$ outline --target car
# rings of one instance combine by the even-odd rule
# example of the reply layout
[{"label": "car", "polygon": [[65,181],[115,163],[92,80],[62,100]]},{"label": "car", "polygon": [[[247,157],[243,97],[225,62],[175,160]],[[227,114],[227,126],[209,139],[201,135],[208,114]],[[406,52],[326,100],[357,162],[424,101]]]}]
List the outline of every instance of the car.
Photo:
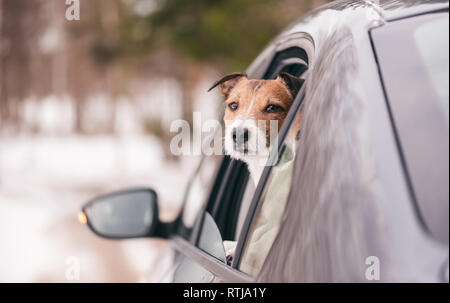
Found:
[{"label": "car", "polygon": [[[117,192],[94,199],[83,207],[82,218],[95,233],[105,238],[120,238],[153,237],[166,239],[172,243],[176,251],[172,267],[165,279],[177,282],[449,282],[449,29],[448,1],[435,0],[351,1],[343,0],[330,3],[305,15],[277,36],[254,61],[246,72],[251,79],[273,79],[282,71],[307,80],[297,96],[279,133],[278,140],[257,186],[250,182],[246,165],[225,155],[205,156],[191,178],[179,216],[172,222],[161,222],[158,217],[157,192],[144,188]],[[287,149],[286,139],[301,108],[303,116],[298,150]],[[238,243],[233,258],[227,258],[224,247],[229,241]]]}]

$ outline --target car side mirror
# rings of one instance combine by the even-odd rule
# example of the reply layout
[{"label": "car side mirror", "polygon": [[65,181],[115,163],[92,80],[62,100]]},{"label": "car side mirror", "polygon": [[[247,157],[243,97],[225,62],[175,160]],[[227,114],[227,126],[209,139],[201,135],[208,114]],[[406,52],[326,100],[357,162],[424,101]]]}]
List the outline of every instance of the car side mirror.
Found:
[{"label": "car side mirror", "polygon": [[100,196],[92,200],[85,205],[79,215],[79,219],[82,223],[87,224],[92,231],[99,236],[106,238],[119,239],[149,237],[163,237],[164,224],[159,221],[158,210],[157,196],[156,192],[150,189],[132,189],[130,190],[120,191]]}]

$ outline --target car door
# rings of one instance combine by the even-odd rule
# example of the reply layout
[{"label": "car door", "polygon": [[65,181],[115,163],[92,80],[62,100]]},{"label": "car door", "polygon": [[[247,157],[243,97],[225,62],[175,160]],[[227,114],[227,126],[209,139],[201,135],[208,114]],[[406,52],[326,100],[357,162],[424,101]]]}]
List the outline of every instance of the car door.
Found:
[{"label": "car door", "polygon": [[[425,282],[448,281],[448,42],[436,29],[448,26],[448,12],[444,14],[431,16],[424,15],[398,21],[373,30],[372,34],[355,35],[347,28],[337,28],[321,41],[315,55],[314,67],[310,70],[308,92],[304,105],[304,119],[302,125],[302,139],[294,174],[294,180],[286,206],[282,225],[264,263],[247,261],[244,253],[241,262],[241,268],[262,282]],[[410,173],[421,173],[425,166],[425,173],[418,183]],[[416,186],[433,188],[432,197],[418,191],[425,189]],[[440,99],[432,90],[432,82],[445,97]],[[418,139],[426,148],[410,148]],[[424,47],[424,57],[418,56],[416,47]],[[424,201],[414,202],[415,190]],[[384,99],[382,83],[386,86],[388,99]],[[423,62],[434,68],[427,74]],[[379,63],[381,80],[373,63]],[[407,187],[410,176],[413,180],[410,192]],[[247,251],[251,243],[243,245],[242,251]],[[250,232],[257,235],[257,228],[250,228]],[[378,55],[375,59],[371,41]],[[443,47],[430,47],[432,42]]]},{"label": "car door", "polygon": [[[240,161],[224,156],[205,157],[194,175],[186,196],[186,200],[180,216],[176,235],[171,238],[177,252],[175,258],[175,264],[167,279],[176,282],[201,282],[224,281],[246,282],[253,281],[254,277],[237,268],[237,262],[227,262],[225,255],[224,241],[237,241],[239,246],[241,242],[245,242],[242,236],[248,229],[255,212],[254,205],[258,205],[270,182],[266,182],[271,176],[272,166],[276,167],[282,157],[288,154],[285,143],[285,138],[299,112],[304,95],[304,89],[297,97],[280,132],[280,142],[272,152],[273,156],[271,160],[274,165],[268,166],[256,189],[249,180],[249,175],[246,165]],[[309,36],[296,34],[295,36],[283,37],[273,44],[257,59],[248,72],[251,78],[273,79],[281,72],[288,72],[297,76],[303,76],[308,67],[313,44]],[[208,188],[209,195],[199,195],[196,191],[205,192],[203,188]],[[215,180],[208,185],[200,180]],[[201,176],[210,174],[215,174],[214,178]],[[236,261],[240,259],[239,255],[235,257]],[[288,189],[290,183],[286,182]]]}]

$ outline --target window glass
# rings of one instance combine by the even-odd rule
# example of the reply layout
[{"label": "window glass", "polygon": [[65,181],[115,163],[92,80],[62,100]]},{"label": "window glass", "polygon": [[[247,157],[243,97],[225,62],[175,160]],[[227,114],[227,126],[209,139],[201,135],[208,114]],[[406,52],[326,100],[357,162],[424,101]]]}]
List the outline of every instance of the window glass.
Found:
[{"label": "window glass", "polygon": [[199,166],[193,177],[189,186],[183,210],[182,218],[182,222],[185,228],[192,229],[198,218],[202,209],[206,204],[221,163],[222,163],[223,156],[217,156],[213,155],[203,157]]},{"label": "window glass", "polygon": [[404,159],[407,173],[418,208],[418,214],[428,231],[438,239],[445,243],[449,241],[449,86],[449,14],[441,12],[395,21],[372,31],[372,35],[384,84]]},{"label": "window glass", "polygon": [[433,88],[436,93],[439,106],[441,106],[447,122],[447,127],[449,127],[449,20],[448,16],[424,23],[417,28],[414,33],[414,39],[426,74]]},{"label": "window glass", "polygon": [[211,255],[217,259],[225,263],[226,259],[225,250],[221,234],[214,220],[209,213],[205,213],[202,229],[198,243],[198,247],[207,253]]},{"label": "window glass", "polygon": [[292,179],[296,148],[298,144],[300,136],[299,135],[300,115],[298,115],[297,120],[293,123],[289,132],[279,153],[279,162],[272,168],[270,176],[266,185],[265,190],[255,216],[252,221],[251,226],[240,265],[240,270],[250,275],[255,276],[258,274],[275,239],[282,221],[284,210],[288,197]]}]

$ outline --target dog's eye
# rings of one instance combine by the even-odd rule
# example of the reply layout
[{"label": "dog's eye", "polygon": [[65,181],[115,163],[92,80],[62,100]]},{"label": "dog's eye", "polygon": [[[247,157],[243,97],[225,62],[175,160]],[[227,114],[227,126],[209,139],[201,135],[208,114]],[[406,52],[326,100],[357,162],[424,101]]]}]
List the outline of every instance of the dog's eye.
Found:
[{"label": "dog's eye", "polygon": [[283,110],[284,109],[280,106],[272,104],[267,105],[264,111],[267,113],[273,113],[278,112]]},{"label": "dog's eye", "polygon": [[238,103],[234,102],[231,103],[227,106],[231,109],[229,110],[236,111],[238,107]]}]

